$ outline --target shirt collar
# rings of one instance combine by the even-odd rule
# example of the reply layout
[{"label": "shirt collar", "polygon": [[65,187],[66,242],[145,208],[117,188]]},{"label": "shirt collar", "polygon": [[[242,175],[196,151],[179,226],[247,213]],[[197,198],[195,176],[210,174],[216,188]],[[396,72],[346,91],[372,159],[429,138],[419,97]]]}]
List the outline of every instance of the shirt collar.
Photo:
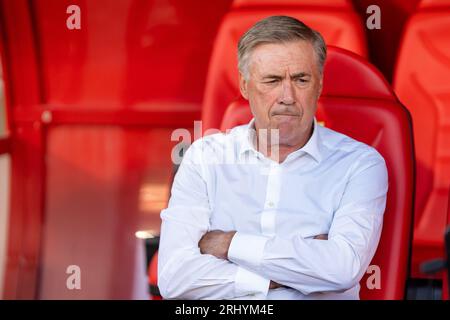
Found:
[{"label": "shirt collar", "polygon": [[254,152],[258,152],[257,151],[254,146],[256,142],[255,120],[253,117],[248,124],[247,124],[243,135],[242,138],[239,154],[241,155],[248,151]]},{"label": "shirt collar", "polygon": [[[322,142],[320,138],[320,126],[317,122],[316,118],[314,116],[313,127],[313,134],[305,145],[301,148],[289,154],[288,158],[294,157],[298,154],[305,153],[309,154],[315,161],[320,162],[322,159]],[[247,125],[242,139],[239,154],[241,155],[248,151],[259,153],[255,148],[256,140],[255,121],[253,117]]]}]

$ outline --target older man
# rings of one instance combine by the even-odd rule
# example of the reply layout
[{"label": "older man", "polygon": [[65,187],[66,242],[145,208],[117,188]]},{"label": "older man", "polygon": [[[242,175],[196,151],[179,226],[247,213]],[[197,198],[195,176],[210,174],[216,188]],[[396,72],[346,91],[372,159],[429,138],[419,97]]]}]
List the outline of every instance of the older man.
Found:
[{"label": "older man", "polygon": [[326,46],[320,34],[294,18],[282,16],[273,16],[260,21],[244,34],[239,42],[238,51],[241,94],[248,100],[254,118],[248,125],[237,127],[226,134],[211,135],[198,140],[188,149],[175,179],[168,208],[162,211],[162,225],[159,258],[159,287],[164,298],[196,299],[359,299],[359,282],[374,255],[380,237],[388,184],[387,172],[384,160],[375,149],[344,135],[318,125],[314,117],[323,82],[323,67],[326,57]]}]

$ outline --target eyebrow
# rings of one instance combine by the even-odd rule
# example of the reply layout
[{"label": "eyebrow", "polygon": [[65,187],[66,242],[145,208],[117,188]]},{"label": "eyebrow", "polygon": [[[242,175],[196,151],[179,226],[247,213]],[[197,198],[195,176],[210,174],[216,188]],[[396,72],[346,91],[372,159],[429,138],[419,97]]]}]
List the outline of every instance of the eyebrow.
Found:
[{"label": "eyebrow", "polygon": [[[305,72],[299,72],[289,76],[291,77],[289,78],[293,79],[298,78],[308,77],[312,76],[309,73]],[[275,75],[273,74],[269,74],[264,76],[263,75],[262,79],[275,79],[279,80],[283,79],[283,76]]]},{"label": "eyebrow", "polygon": [[309,76],[310,76],[312,75],[306,72],[301,72],[291,75],[291,78],[299,78]]}]

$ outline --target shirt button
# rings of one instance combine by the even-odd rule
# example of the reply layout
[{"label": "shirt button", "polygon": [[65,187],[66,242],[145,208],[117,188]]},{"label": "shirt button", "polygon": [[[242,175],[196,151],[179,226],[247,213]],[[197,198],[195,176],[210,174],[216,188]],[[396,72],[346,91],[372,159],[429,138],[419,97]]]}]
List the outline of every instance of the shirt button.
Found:
[{"label": "shirt button", "polygon": [[274,203],[272,201],[268,203],[269,208],[270,207],[274,207]]}]

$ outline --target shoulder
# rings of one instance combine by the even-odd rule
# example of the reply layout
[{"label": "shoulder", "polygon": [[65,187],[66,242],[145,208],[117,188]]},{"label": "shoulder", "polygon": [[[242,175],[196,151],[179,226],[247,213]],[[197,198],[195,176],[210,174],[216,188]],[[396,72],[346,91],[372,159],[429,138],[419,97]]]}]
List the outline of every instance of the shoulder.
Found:
[{"label": "shoulder", "polygon": [[320,127],[321,140],[328,157],[332,157],[334,161],[341,159],[344,159],[350,162],[354,168],[359,167],[365,167],[375,165],[379,165],[385,168],[385,160],[381,154],[373,147],[367,144],[352,138],[346,135],[325,127]]}]

